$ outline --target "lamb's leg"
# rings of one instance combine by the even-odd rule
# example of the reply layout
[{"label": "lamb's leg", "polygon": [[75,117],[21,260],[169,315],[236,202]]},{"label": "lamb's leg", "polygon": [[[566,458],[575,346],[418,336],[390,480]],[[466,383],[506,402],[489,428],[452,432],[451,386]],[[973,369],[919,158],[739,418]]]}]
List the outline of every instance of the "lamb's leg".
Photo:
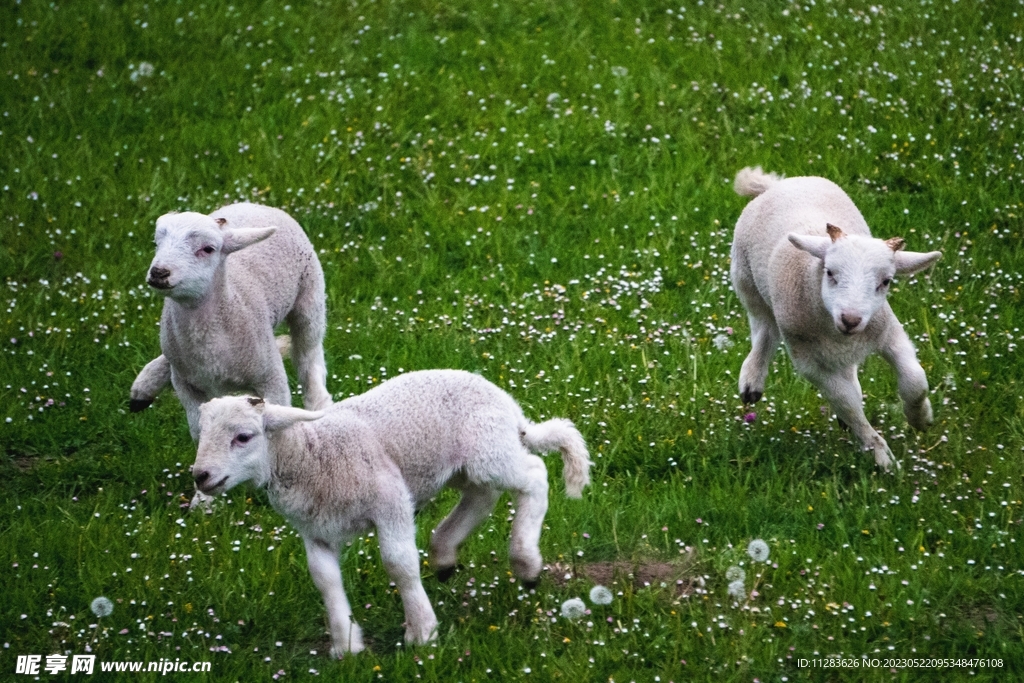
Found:
[{"label": "lamb's leg", "polygon": [[542,559],[539,549],[539,541],[548,504],[548,485],[546,468],[542,459],[535,455],[523,453],[517,460],[517,470],[509,488],[513,491],[517,499],[517,510],[511,532],[510,554],[513,571],[528,587],[535,586],[542,567]]},{"label": "lamb's leg", "polygon": [[781,340],[781,336],[771,308],[758,291],[749,268],[741,257],[737,257],[732,266],[731,277],[738,297],[747,312],[750,326],[752,347],[741,368],[739,379],[739,388],[741,397],[744,403],[751,404],[757,402],[762,396],[771,360],[777,350]]},{"label": "lamb's leg", "polygon": [[461,487],[462,496],[458,504],[433,532],[431,541],[430,560],[439,580],[444,581],[448,580],[454,572],[457,562],[458,547],[479,524],[489,516],[502,492],[489,486],[468,483]]},{"label": "lamb's leg", "polygon": [[[178,398],[185,410],[191,436],[194,442],[198,442],[200,434],[200,406],[209,399],[205,394],[189,384],[172,371],[171,380]],[[214,498],[202,492],[197,489],[190,503],[190,510],[200,507],[210,513]]]},{"label": "lamb's leg", "polygon": [[198,443],[200,432],[200,408],[202,404],[210,399],[205,393],[192,386],[171,369],[171,382],[177,396],[185,411],[192,440]]},{"label": "lamb's leg", "polygon": [[411,504],[388,510],[388,514],[377,521],[381,558],[388,575],[398,588],[405,609],[406,642],[413,644],[423,644],[435,638],[438,624],[434,611],[421,582],[419,567],[419,556],[415,542],[415,528]]},{"label": "lamb's leg", "polygon": [[331,656],[340,659],[345,652],[358,653],[364,649],[361,629],[352,619],[352,611],[344,591],[338,557],[338,548],[336,544],[317,539],[304,539],[309,567],[313,581],[321,593],[326,607],[332,643]]},{"label": "lamb's leg", "polygon": [[864,449],[873,451],[876,465],[888,471],[894,464],[898,469],[899,465],[883,437],[874,430],[864,415],[861,389],[857,375],[857,366],[853,365],[831,375],[813,364],[797,362],[797,358],[794,354],[794,363],[799,371],[816,386],[835,411],[838,419],[846,423],[854,434],[861,442]]},{"label": "lamb's leg", "polygon": [[904,406],[904,413],[911,426],[918,430],[925,430],[933,422],[933,414],[928,395],[928,384],[926,374],[917,359],[915,350],[902,326],[898,326],[881,349],[880,353],[893,368],[897,375],[899,392]]},{"label": "lamb's leg", "polygon": [[771,360],[777,350],[781,340],[780,334],[774,321],[770,319],[760,318],[750,313],[749,318],[751,328],[752,348],[741,367],[739,383],[741,397],[744,403],[751,404],[756,402],[762,397]]},{"label": "lamb's leg", "polygon": [[164,355],[160,355],[145,366],[140,372],[131,386],[129,408],[132,413],[140,412],[152,404],[159,392],[171,382],[171,371],[170,362]]},{"label": "lamb's leg", "polygon": [[271,361],[272,373],[266,383],[263,387],[255,387],[262,390],[261,397],[271,404],[278,405],[290,406],[292,398],[284,365],[275,358]]},{"label": "lamb's leg", "polygon": [[288,318],[291,340],[291,354],[303,391],[303,405],[308,410],[322,410],[332,403],[331,397],[326,388],[326,367],[323,349],[323,340],[326,327],[324,305],[321,294],[316,294],[311,287],[301,294]]}]

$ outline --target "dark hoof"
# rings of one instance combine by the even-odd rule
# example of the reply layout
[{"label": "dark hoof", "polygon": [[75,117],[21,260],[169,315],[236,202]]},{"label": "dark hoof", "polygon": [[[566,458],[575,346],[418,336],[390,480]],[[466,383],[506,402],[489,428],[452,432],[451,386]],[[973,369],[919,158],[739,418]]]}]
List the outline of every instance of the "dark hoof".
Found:
[{"label": "dark hoof", "polygon": [[525,590],[532,590],[536,588],[539,584],[539,579],[527,580],[521,580],[522,585]]},{"label": "dark hoof", "polygon": [[455,565],[440,569],[436,572],[436,576],[439,582],[445,583],[453,577],[457,569],[461,567],[461,565]]},{"label": "dark hoof", "polygon": [[850,427],[847,423],[837,416],[837,421],[840,428],[846,431],[849,431]]},{"label": "dark hoof", "polygon": [[137,413],[142,411],[149,407],[153,402],[153,400],[137,399],[130,399],[129,406],[129,410],[133,413]]},{"label": "dark hoof", "polygon": [[744,404],[753,404],[760,400],[763,395],[763,392],[750,390],[746,390],[742,393],[741,397]]}]

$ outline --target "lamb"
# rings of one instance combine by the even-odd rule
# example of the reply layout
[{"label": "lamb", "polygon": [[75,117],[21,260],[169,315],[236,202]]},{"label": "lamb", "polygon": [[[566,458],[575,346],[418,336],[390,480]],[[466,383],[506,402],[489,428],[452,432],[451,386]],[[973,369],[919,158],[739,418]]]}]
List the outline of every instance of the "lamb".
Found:
[{"label": "lamb", "polygon": [[[165,214],[156,223],[157,250],[148,274],[148,283],[166,298],[161,321],[161,356],[148,363],[133,383],[131,409],[140,411],[169,380],[185,409],[193,439],[199,440],[199,406],[212,398],[235,392],[249,391],[277,404],[290,406],[291,396],[281,356],[290,340],[291,351],[304,392],[304,406],[315,410],[330,405],[322,343],[326,325],[324,277],[314,249],[299,225],[282,210],[243,202],[225,207],[207,216],[193,212]],[[291,338],[275,341],[273,327],[287,321]]]},{"label": "lamb", "polygon": [[534,453],[561,450],[567,496],[578,499],[589,482],[590,461],[584,439],[568,419],[552,419],[539,424],[531,423],[511,396],[478,375],[456,370],[429,370],[402,374],[365,393],[316,412],[269,404],[258,398],[223,397],[202,405],[200,441],[192,474],[199,489],[212,497],[248,480],[267,488],[271,504],[295,526],[304,540],[310,572],[326,603],[334,657],[363,649],[363,639],[344,592],[338,558],[339,548],[352,537],[376,526],[383,565],[400,592],[405,609],[407,642],[420,645],[436,637],[437,619],[421,583],[413,513],[446,486],[461,490],[461,501],[433,532],[429,560],[442,581],[454,574],[458,547],[489,514],[504,489],[516,495],[518,511],[512,526],[510,555],[514,572],[527,586],[537,582],[542,562],[538,544],[548,503],[548,483],[545,465]]},{"label": "lamb", "polygon": [[731,277],[735,291],[747,311],[751,329],[752,349],[740,369],[739,388],[743,402],[752,404],[762,397],[770,360],[783,340],[797,371],[817,387],[833,407],[840,422],[848,425],[865,449],[873,451],[876,464],[887,471],[895,461],[884,438],[871,427],[864,414],[857,369],[867,356],[877,351],[895,370],[906,419],[915,429],[924,430],[933,420],[926,375],[917,359],[913,345],[886,300],[894,275],[915,273],[932,266],[942,255],[940,251],[920,253],[904,251],[905,241],[898,237],[883,240],[872,237],[869,227],[851,199],[835,184],[821,177],[797,177],[784,180],[759,168],[745,168],[736,175],[734,189],[738,194],[755,197],[743,210],[736,226],[732,248]]}]

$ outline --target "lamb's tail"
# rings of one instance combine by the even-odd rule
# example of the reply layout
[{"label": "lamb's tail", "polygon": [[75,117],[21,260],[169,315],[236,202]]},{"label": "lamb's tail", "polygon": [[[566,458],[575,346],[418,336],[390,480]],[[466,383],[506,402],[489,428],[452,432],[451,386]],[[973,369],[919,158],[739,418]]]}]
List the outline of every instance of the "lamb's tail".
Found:
[{"label": "lamb's tail", "polygon": [[521,439],[526,448],[535,453],[541,453],[557,450],[561,452],[564,466],[563,471],[567,496],[571,498],[581,498],[582,489],[590,483],[589,469],[593,464],[589,458],[587,447],[582,436],[569,419],[555,418],[539,424],[535,424],[527,422],[521,431]]},{"label": "lamb's tail", "polygon": [[734,183],[734,189],[736,193],[742,196],[746,196],[755,197],[767,191],[772,186],[784,178],[777,174],[763,171],[761,167],[758,166],[753,168],[749,167],[744,168],[737,173]]},{"label": "lamb's tail", "polygon": [[283,359],[291,357],[291,339],[290,335],[280,335],[275,338],[278,350]]}]

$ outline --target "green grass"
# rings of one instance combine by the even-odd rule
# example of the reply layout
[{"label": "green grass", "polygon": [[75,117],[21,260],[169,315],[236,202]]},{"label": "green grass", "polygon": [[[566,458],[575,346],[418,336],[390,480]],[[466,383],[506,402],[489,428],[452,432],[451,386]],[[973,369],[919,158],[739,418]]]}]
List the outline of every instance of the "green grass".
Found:
[{"label": "green grass", "polygon": [[[604,1],[264,3],[47,3],[25,0],[0,6],[0,268],[4,289],[0,342],[0,672],[14,672],[15,655],[95,652],[101,661],[179,659],[212,662],[211,680],[307,679],[476,681],[509,680],[1008,680],[1024,671],[1024,557],[1021,546],[1024,409],[1021,404],[1022,52],[1024,5],[1008,2],[782,3]],[[506,500],[462,550],[465,568],[449,586],[423,573],[442,628],[435,646],[401,647],[403,616],[370,536],[355,543],[342,562],[347,592],[372,646],[359,656],[329,661],[323,605],[309,577],[300,541],[258,490],[233,490],[212,516],[185,512],[194,450],[180,406],[169,391],[140,416],[125,410],[131,379],[158,350],[159,301],[144,284],[155,217],[172,210],[207,211],[242,198],[283,207],[300,220],[318,250],[327,275],[329,389],[340,399],[403,371],[447,366],[479,372],[515,395],[531,418],[570,416],[588,440],[598,467],[582,502],[563,499],[557,458],[548,458],[554,484],[541,548],[547,561],[653,563],[685,559],[693,594],[615,583],[616,600],[577,623],[559,617],[562,601],[589,593],[590,581],[544,579],[534,595],[508,579]],[[915,341],[931,384],[937,424],[921,435],[905,425],[890,368],[875,357],[861,371],[868,412],[904,465],[897,475],[880,474],[780,353],[754,423],[746,424],[735,381],[748,344],[746,318],[727,280],[731,229],[745,202],[730,190],[736,170],[754,164],[789,175],[824,175],[847,189],[879,236],[903,235],[910,249],[945,252],[932,272],[896,285],[891,304]],[[798,667],[797,660],[829,656],[997,658],[1003,668],[882,668],[843,674]],[[743,561],[755,598],[740,606],[727,596],[725,570]],[[447,493],[419,517],[420,548],[455,499]],[[743,552],[752,537],[769,542],[771,563],[753,565]],[[101,594],[115,601],[114,613],[96,622],[88,603]]]}]

